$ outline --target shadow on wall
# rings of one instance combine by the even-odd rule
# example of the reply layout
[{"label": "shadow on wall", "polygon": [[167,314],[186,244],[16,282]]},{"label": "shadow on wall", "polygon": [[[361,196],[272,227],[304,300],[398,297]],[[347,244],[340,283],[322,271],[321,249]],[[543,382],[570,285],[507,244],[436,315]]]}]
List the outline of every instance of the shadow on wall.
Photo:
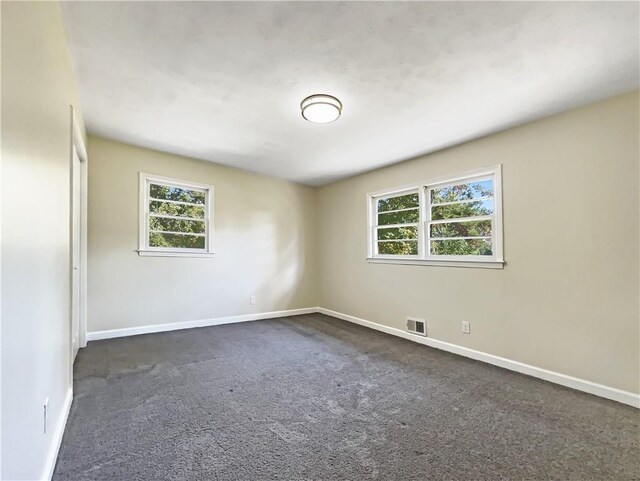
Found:
[{"label": "shadow on wall", "polygon": [[[315,297],[316,291],[313,281],[312,263],[314,258],[313,213],[311,209],[312,193],[297,185],[278,183],[264,192],[264,188],[250,189],[251,185],[244,191],[226,192],[216,204],[215,232],[216,238],[216,250],[220,272],[239,272],[237,291],[242,293],[234,313],[246,313],[250,295],[258,298],[255,306],[250,306],[251,312],[264,312],[307,307],[311,307],[317,303]],[[248,208],[226,209],[225,204],[230,202]],[[235,212],[232,216],[227,212]]]}]

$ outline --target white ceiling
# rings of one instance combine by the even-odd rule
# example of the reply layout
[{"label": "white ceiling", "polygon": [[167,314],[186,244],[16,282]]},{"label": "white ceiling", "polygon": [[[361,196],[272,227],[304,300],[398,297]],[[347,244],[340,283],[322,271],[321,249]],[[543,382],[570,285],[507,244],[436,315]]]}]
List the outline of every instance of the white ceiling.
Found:
[{"label": "white ceiling", "polygon": [[[546,2],[519,3],[493,2],[408,3],[320,2],[63,2],[63,10],[86,123],[89,132],[129,143],[198,158],[313,185],[317,185],[423,154],[638,87],[639,81],[639,3],[580,3]],[[333,124],[317,125],[302,120],[299,109],[300,100],[313,93],[335,94],[344,104],[343,116]]]}]

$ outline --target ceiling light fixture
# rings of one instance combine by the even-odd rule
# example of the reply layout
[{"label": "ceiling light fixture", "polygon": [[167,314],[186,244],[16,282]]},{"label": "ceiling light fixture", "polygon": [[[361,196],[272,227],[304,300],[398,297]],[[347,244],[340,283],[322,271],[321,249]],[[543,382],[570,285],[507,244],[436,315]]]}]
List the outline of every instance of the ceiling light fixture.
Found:
[{"label": "ceiling light fixture", "polygon": [[329,123],[335,121],[340,117],[342,110],[342,103],[335,97],[325,94],[315,94],[305,98],[300,105],[303,118],[314,123]]}]

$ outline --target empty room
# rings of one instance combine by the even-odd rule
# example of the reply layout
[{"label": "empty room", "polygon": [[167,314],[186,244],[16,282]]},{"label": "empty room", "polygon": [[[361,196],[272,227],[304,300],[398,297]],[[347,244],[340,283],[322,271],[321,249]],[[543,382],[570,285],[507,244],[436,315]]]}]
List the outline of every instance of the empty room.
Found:
[{"label": "empty room", "polygon": [[5,481],[476,481],[520,480],[571,481],[640,480],[640,2],[144,1],[1,1],[0,480]]}]

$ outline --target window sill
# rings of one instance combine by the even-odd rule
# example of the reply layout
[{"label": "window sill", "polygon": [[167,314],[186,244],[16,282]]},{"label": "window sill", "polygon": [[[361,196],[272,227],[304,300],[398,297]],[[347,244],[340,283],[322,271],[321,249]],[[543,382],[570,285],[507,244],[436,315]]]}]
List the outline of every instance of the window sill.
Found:
[{"label": "window sill", "polygon": [[408,265],[422,265],[429,266],[452,267],[475,268],[498,269],[503,269],[505,262],[503,261],[485,261],[467,260],[468,261],[445,260],[405,259],[368,257],[366,262],[373,263],[387,264]]},{"label": "window sill", "polygon": [[162,257],[189,257],[193,258],[214,257],[216,253],[212,252],[187,252],[173,251],[151,250],[137,250],[139,256]]}]

